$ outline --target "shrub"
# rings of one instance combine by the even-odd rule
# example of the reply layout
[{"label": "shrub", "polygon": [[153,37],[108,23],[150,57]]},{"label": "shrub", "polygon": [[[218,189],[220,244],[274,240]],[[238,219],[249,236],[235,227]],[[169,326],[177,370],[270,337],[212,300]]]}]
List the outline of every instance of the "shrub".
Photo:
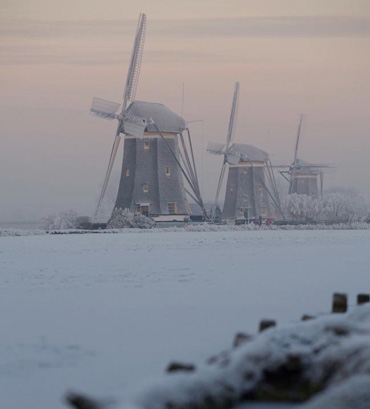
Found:
[{"label": "shrub", "polygon": [[47,230],[59,230],[74,229],[78,227],[79,221],[78,223],[79,217],[74,211],[70,210],[69,211],[54,215],[49,216],[43,220],[43,227]]},{"label": "shrub", "polygon": [[133,214],[127,209],[116,208],[113,212],[106,229],[113,229],[132,228],[149,229],[154,227],[155,223],[152,219],[140,214]]}]

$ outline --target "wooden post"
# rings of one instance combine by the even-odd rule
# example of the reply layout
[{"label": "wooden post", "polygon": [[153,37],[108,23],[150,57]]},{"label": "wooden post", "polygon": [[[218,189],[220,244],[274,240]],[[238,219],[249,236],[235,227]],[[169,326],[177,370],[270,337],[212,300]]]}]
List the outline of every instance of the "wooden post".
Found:
[{"label": "wooden post", "polygon": [[276,326],[276,322],[275,320],[265,319],[263,320],[261,320],[259,326],[259,332],[261,332],[271,327],[272,327]]},{"label": "wooden post", "polygon": [[370,302],[370,295],[368,294],[358,294],[357,297],[357,304],[359,305],[363,304],[368,303]]},{"label": "wooden post", "polygon": [[333,294],[332,307],[332,313],[345,313],[347,310],[347,294],[343,293],[335,293]]},{"label": "wooden post", "polygon": [[302,321],[306,321],[314,319],[314,316],[308,315],[309,314],[304,314],[301,318]]},{"label": "wooden post", "polygon": [[195,371],[196,367],[192,364],[185,364],[178,362],[171,362],[168,366],[166,370],[166,372],[170,373],[175,372],[191,372]]},{"label": "wooden post", "polygon": [[238,347],[242,344],[246,342],[251,340],[252,338],[252,336],[244,333],[237,333],[234,338],[233,343],[233,348],[237,348]]}]

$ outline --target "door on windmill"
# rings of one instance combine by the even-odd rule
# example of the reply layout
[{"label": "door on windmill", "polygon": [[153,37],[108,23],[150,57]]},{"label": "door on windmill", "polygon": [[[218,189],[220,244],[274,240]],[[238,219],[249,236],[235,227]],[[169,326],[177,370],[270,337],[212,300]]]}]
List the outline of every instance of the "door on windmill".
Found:
[{"label": "door on windmill", "polygon": [[240,208],[240,211],[242,215],[245,219],[248,219],[249,217],[249,213],[248,208]]},{"label": "door on windmill", "polygon": [[136,212],[137,214],[141,214],[147,217],[149,217],[150,213],[150,205],[146,203],[145,204],[139,203],[136,206]]},{"label": "door on windmill", "polygon": [[178,210],[177,203],[175,202],[171,203],[168,203],[168,210],[169,214],[178,214]]}]

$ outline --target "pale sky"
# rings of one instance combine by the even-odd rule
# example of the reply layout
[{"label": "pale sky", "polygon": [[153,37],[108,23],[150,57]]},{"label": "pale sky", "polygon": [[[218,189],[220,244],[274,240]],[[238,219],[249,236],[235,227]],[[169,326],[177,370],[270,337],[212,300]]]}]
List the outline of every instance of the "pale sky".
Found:
[{"label": "pale sky", "polygon": [[[204,152],[207,141],[224,142],[226,135],[234,82],[241,81],[241,94],[236,141],[253,144],[267,151],[275,164],[291,163],[299,114],[303,112],[306,117],[302,136],[301,157],[309,161],[335,164],[338,168],[326,177],[326,186],[354,187],[370,194],[370,116],[370,2],[366,0],[190,0],[107,1],[81,0],[0,0],[0,220],[33,219],[70,209],[89,216],[93,211],[106,168],[116,125],[88,115],[92,97],[96,96],[120,102],[139,12],[147,13],[147,35],[137,99],[163,103],[180,114],[182,84],[185,83],[185,120],[204,119],[204,127],[195,123],[191,129],[206,200],[213,200],[221,160]],[[114,183],[119,172],[121,156],[115,166]]]}]

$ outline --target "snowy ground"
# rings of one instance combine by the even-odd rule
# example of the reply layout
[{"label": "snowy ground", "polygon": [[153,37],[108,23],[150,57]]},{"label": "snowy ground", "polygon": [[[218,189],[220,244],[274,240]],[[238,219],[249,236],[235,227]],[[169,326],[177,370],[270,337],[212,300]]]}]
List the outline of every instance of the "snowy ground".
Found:
[{"label": "snowy ground", "polygon": [[233,334],[238,331],[255,332],[260,318],[276,318],[281,325],[298,320],[302,314],[329,311],[331,294],[335,291],[348,292],[353,303],[356,292],[369,292],[368,254],[370,247],[370,231],[236,231],[214,232],[162,232],[119,234],[0,237],[0,319],[1,327],[0,350],[0,407],[8,409],[30,408],[45,409],[59,409],[64,407],[60,397],[70,388],[85,391],[97,396],[114,396],[119,391],[131,389],[161,375],[166,364],[173,359],[189,362],[202,361],[210,355],[230,346]]}]

